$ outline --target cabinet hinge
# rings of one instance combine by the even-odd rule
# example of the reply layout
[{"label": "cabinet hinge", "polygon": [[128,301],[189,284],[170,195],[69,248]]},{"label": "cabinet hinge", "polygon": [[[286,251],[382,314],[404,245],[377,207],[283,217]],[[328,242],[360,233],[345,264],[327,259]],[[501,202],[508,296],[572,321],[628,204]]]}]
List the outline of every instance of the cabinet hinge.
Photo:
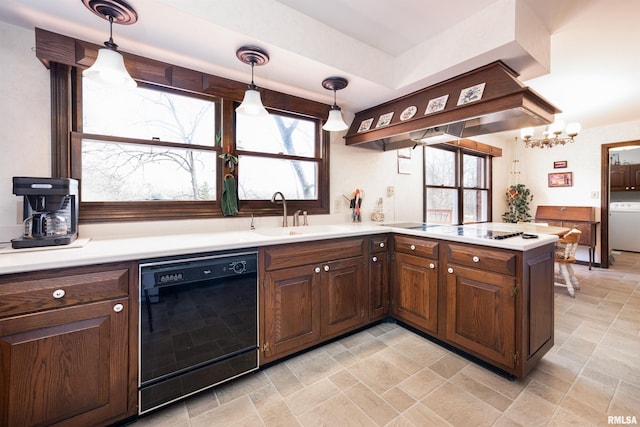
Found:
[{"label": "cabinet hinge", "polygon": [[262,352],[265,353],[269,351],[270,347],[269,343],[267,342],[265,343],[263,343],[262,348]]},{"label": "cabinet hinge", "polygon": [[264,278],[263,277],[262,284],[263,289],[266,289],[267,285],[266,287],[266,279]]},{"label": "cabinet hinge", "polygon": [[519,288],[516,286],[514,286],[511,291],[511,296],[514,297],[518,296],[519,292]]},{"label": "cabinet hinge", "polygon": [[519,353],[517,352],[515,352],[513,356],[514,362],[514,366],[518,366],[519,362]]}]

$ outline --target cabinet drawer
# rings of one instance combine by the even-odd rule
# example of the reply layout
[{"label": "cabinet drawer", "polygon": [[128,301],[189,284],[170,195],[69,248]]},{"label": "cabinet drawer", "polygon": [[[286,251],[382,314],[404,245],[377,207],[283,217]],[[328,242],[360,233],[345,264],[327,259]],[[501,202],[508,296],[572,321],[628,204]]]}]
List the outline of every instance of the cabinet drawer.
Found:
[{"label": "cabinet drawer", "polygon": [[381,236],[374,236],[370,238],[370,253],[374,253],[383,252],[387,251],[388,247],[388,235],[383,235]]},{"label": "cabinet drawer", "polygon": [[314,264],[339,259],[362,256],[364,252],[364,238],[359,238],[355,239],[338,239],[315,242],[308,242],[296,244],[289,244],[269,247],[264,250],[264,270],[269,271],[303,265]]},{"label": "cabinet drawer", "polygon": [[434,259],[438,259],[438,250],[439,242],[421,238],[402,236],[394,236],[394,245],[395,251]]},{"label": "cabinet drawer", "polygon": [[509,275],[515,276],[517,269],[517,255],[505,252],[476,247],[451,244],[447,244],[448,251],[447,256],[448,262]]},{"label": "cabinet drawer", "polygon": [[43,277],[43,274],[27,274],[6,276],[0,279],[0,317],[6,317],[21,314],[66,307],[114,298],[127,297],[129,293],[129,268],[120,268],[73,274],[74,270],[68,270],[66,274],[55,274],[49,277]]}]

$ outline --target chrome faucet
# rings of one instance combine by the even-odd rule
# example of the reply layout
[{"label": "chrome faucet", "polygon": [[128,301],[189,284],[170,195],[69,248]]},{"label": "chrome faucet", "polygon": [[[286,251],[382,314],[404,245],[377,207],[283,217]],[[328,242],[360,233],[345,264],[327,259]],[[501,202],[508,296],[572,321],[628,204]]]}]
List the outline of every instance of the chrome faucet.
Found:
[{"label": "chrome faucet", "polygon": [[273,194],[271,201],[272,203],[277,204],[276,197],[279,195],[281,197],[283,209],[283,220],[282,224],[283,228],[288,226],[287,219],[287,209],[285,196],[280,192],[278,191]]},{"label": "chrome faucet", "polygon": [[302,214],[302,211],[300,210],[298,210],[294,213],[293,218],[293,226],[296,227],[300,225],[299,218],[300,214]]}]

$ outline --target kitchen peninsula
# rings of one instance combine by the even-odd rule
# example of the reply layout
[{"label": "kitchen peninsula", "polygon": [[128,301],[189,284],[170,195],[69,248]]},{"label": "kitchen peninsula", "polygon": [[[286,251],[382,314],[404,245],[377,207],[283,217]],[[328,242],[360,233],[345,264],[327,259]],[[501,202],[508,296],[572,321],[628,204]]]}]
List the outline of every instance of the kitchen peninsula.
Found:
[{"label": "kitchen peninsula", "polygon": [[[514,377],[524,377],[553,345],[553,250],[560,228],[548,227],[534,238],[523,238],[522,234],[542,231],[531,224],[481,224],[462,226],[429,226],[417,223],[415,228],[365,223],[285,228],[268,228],[246,231],[117,239],[93,239],[74,248],[26,252],[11,250],[0,254],[0,342],[9,350],[3,364],[2,399],[8,403],[0,414],[3,423],[31,414],[33,424],[69,419],[94,425],[109,424],[138,414],[138,347],[139,323],[146,321],[139,304],[139,261],[250,248],[258,250],[259,361],[261,366],[390,317],[431,338],[470,355]],[[63,375],[53,371],[36,371],[19,362],[36,356],[43,360],[77,359],[76,354],[83,354],[84,365],[75,365]],[[33,401],[23,398],[41,384],[65,384],[65,388],[42,391],[43,399]],[[97,380],[89,391],[66,396],[64,390],[80,387],[88,371]],[[70,402],[52,413],[46,409],[63,398]],[[102,358],[104,364],[85,362]]]}]

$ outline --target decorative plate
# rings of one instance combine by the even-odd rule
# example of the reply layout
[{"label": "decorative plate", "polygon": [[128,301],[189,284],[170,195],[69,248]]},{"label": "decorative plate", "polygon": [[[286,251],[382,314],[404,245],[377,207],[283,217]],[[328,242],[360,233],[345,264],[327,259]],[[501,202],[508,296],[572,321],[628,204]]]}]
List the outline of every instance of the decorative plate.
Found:
[{"label": "decorative plate", "polygon": [[460,94],[457,105],[461,105],[480,100],[482,97],[485,86],[485,83],[483,83],[467,88],[463,89]]},{"label": "decorative plate", "polygon": [[376,125],[376,128],[384,126],[389,125],[391,121],[394,114],[394,112],[390,112],[380,116]]},{"label": "decorative plate", "polygon": [[440,111],[444,109],[446,105],[449,96],[448,94],[435,98],[431,99],[428,104],[426,109],[425,114],[428,114]]},{"label": "decorative plate", "polygon": [[363,120],[360,125],[358,131],[359,132],[361,132],[369,130],[372,124],[374,119],[372,118],[368,118],[370,119]]},{"label": "decorative plate", "polygon": [[400,120],[403,121],[410,119],[415,115],[417,111],[417,107],[415,106],[410,106],[403,110],[400,116]]}]

